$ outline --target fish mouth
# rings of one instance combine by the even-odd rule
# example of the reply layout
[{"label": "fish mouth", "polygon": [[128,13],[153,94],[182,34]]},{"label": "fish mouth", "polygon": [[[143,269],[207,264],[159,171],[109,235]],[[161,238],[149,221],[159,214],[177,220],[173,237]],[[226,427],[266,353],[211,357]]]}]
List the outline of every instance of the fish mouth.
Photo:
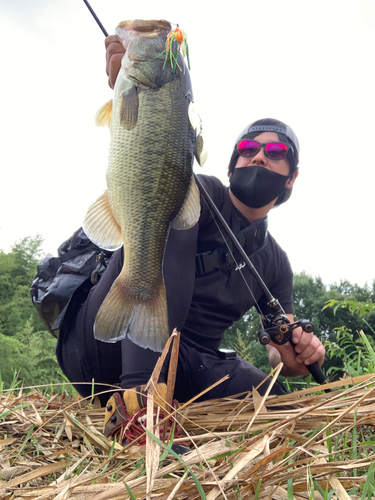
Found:
[{"label": "fish mouth", "polygon": [[119,28],[131,31],[136,31],[140,33],[149,34],[166,30],[170,31],[172,28],[171,24],[167,21],[163,20],[143,20],[135,19],[137,20],[124,21],[119,24],[118,27]]},{"label": "fish mouth", "polygon": [[162,20],[141,20],[138,19],[134,20],[122,21],[117,27],[115,33],[126,49],[133,37],[142,38],[155,39],[159,37],[162,32],[166,32],[166,36],[171,31],[172,27],[168,21]]}]

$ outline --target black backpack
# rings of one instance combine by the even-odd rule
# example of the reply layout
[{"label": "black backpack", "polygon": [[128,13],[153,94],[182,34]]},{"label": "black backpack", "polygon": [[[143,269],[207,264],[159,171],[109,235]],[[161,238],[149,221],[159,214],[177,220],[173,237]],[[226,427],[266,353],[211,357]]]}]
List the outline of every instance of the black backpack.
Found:
[{"label": "black backpack", "polygon": [[104,271],[113,252],[103,250],[89,240],[81,227],[58,248],[58,257],[46,257],[37,269],[37,273],[32,283],[30,291],[33,303],[48,331],[57,338],[63,320],[70,302],[74,295],[81,294],[80,301],[84,301],[93,285],[97,283],[101,275]]}]

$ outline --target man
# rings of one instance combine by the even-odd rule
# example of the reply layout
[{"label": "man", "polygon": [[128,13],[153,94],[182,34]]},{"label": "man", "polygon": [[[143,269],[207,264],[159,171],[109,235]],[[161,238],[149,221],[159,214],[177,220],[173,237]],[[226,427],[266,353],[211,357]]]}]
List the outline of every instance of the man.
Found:
[{"label": "man", "polygon": [[[223,397],[248,391],[262,383],[266,375],[251,364],[238,357],[227,359],[219,349],[225,330],[256,304],[264,314],[270,312],[262,289],[246,267],[239,269],[240,258],[235,249],[228,250],[221,233],[205,201],[201,198],[201,215],[198,224],[186,231],[170,231],[165,255],[163,271],[166,288],[170,330],[174,328],[182,331],[174,397],[181,402],[186,401],[228,374],[229,379],[204,395],[203,399]],[[292,272],[287,256],[267,231],[267,216],[271,208],[288,200],[298,175],[298,139],[290,128],[278,120],[266,119],[252,123],[237,138],[229,166],[229,189],[214,177],[200,176],[201,181],[232,230],[237,235],[255,267],[274,297],[278,299],[292,323],[293,319],[292,284]],[[93,329],[96,313],[122,268],[123,254],[119,249],[113,256],[98,284],[92,288],[84,303],[72,302],[62,326],[57,348],[58,360],[64,372],[83,396],[91,395],[91,380],[95,379],[95,391],[107,390],[106,384],[112,385],[120,384],[121,388],[107,403],[106,435],[116,433],[130,415],[142,410],[143,402],[135,395],[143,389],[133,390],[147,383],[160,354],[140,347],[126,338],[115,344],[104,343],[94,339]],[[308,375],[307,365],[316,361],[321,365],[324,360],[325,350],[318,338],[297,328],[293,333],[294,350],[290,344],[268,346],[270,365],[275,367],[281,360],[284,364],[283,374],[289,376]],[[114,86],[124,50],[114,35],[106,38],[108,85]],[[167,365],[160,375],[159,391],[163,400]],[[272,388],[273,395],[285,392],[285,387],[277,381]],[[263,395],[268,385],[269,380],[260,386],[259,391]],[[107,398],[105,394],[100,398],[104,404]]]}]

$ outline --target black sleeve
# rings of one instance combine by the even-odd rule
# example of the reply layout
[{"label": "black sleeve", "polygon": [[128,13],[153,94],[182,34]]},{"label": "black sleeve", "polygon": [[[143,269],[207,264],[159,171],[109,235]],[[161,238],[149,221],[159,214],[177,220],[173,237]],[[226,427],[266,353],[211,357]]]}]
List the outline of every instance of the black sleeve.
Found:
[{"label": "black sleeve", "polygon": [[273,289],[272,293],[274,297],[278,299],[286,314],[294,314],[293,293],[293,273],[290,267],[290,272],[288,271],[285,275],[280,281]]},{"label": "black sleeve", "polygon": [[[273,297],[277,299],[284,310],[286,314],[294,314],[293,293],[293,272],[287,255],[280,247],[279,252],[278,261],[275,267],[275,277],[269,289]],[[265,314],[273,312],[267,304],[267,300],[264,296],[259,302],[260,307]]]}]

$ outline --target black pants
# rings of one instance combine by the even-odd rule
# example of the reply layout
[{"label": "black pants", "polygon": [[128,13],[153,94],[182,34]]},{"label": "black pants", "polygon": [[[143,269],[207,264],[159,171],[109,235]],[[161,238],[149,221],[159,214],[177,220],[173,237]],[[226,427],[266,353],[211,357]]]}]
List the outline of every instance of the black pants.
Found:
[{"label": "black pants", "polygon": [[[98,283],[90,291],[87,297],[76,296],[72,300],[62,325],[56,351],[58,361],[63,372],[82,396],[91,396],[93,388],[104,406],[116,386],[126,389],[147,383],[160,354],[138,346],[126,338],[116,343],[106,343],[95,339],[93,335],[93,327],[96,315],[99,308],[121,270],[123,259],[122,250],[118,250],[113,256],[106,270]],[[182,335],[181,340],[174,398],[181,402],[185,402],[228,374],[230,379],[203,395],[202,400],[228,396],[251,390],[266,378],[265,374],[238,356],[234,359],[223,359],[219,351],[198,345]],[[164,262],[164,277],[167,293],[168,312],[170,329],[181,329],[185,322],[189,309],[193,292],[195,276],[195,261],[198,224],[188,231],[170,231]],[[272,394],[282,394],[288,391],[281,383],[276,382],[272,390]],[[161,381],[166,379],[167,363],[161,372]],[[264,393],[269,383],[268,381],[260,387],[260,394]]]}]

